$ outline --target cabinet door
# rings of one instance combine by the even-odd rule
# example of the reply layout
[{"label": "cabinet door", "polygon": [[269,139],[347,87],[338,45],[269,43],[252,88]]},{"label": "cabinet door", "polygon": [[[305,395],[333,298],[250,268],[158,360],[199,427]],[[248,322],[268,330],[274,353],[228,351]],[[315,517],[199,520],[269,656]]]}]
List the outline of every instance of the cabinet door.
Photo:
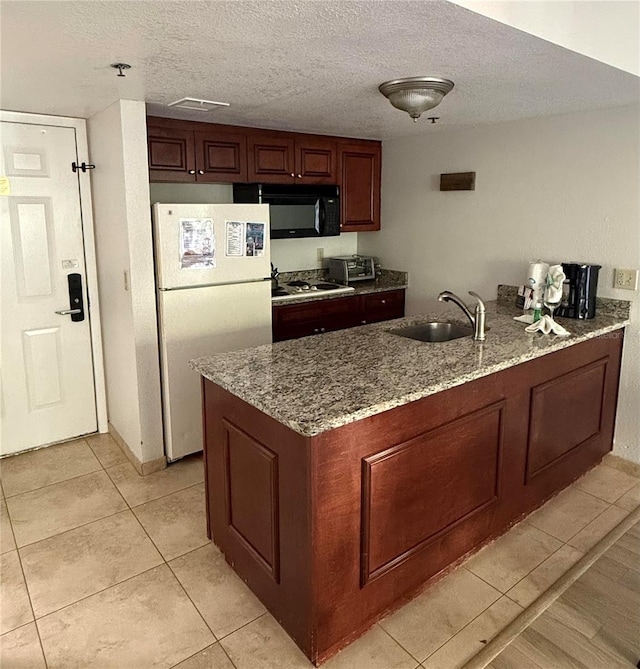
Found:
[{"label": "cabinet door", "polygon": [[296,160],[296,180],[302,183],[337,184],[337,142],[320,137],[303,137],[295,140]]},{"label": "cabinet door", "polygon": [[178,128],[149,126],[147,130],[148,157],[150,178],[150,182],[195,182],[196,178],[194,147],[194,131]]},{"label": "cabinet door", "polygon": [[378,322],[403,317],[405,305],[405,290],[395,290],[368,294],[361,296],[361,324]]},{"label": "cabinet door", "polygon": [[357,314],[358,297],[353,297],[319,300],[291,305],[278,305],[273,307],[273,341],[280,341],[347,328],[357,324],[353,314]]},{"label": "cabinet door", "polygon": [[247,182],[247,136],[242,134],[202,132],[198,131],[195,135],[196,167],[197,173],[196,178],[198,182],[210,183],[223,182]]},{"label": "cabinet door", "polygon": [[295,180],[294,163],[294,139],[282,133],[255,132],[248,135],[248,181],[266,183],[290,183]]},{"label": "cabinet door", "polygon": [[345,144],[341,146],[340,153],[341,216],[341,232],[366,231],[380,230],[380,208],[381,156],[380,143],[358,144]]}]

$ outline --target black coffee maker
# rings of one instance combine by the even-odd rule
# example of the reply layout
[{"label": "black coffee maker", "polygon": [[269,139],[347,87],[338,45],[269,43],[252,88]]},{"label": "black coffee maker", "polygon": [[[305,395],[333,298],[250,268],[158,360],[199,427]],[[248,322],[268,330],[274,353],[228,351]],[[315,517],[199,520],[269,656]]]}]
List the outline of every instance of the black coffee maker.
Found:
[{"label": "black coffee maker", "polygon": [[566,277],[563,287],[563,294],[562,301],[556,312],[556,316],[579,319],[590,319],[596,316],[596,298],[598,275],[601,266],[572,262],[561,264]]}]

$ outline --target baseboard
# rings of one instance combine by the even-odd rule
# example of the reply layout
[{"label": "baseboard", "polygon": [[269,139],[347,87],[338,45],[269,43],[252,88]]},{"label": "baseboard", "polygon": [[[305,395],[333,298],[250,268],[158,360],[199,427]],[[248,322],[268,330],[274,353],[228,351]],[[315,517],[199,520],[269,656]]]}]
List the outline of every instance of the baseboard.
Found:
[{"label": "baseboard", "polygon": [[143,476],[159,471],[167,467],[166,456],[147,462],[142,462],[132,451],[126,442],[110,422],[108,424],[109,432],[125,454],[138,473]]},{"label": "baseboard", "polygon": [[606,465],[637,477],[640,477],[640,464],[623,458],[612,453],[607,453],[602,462]]}]

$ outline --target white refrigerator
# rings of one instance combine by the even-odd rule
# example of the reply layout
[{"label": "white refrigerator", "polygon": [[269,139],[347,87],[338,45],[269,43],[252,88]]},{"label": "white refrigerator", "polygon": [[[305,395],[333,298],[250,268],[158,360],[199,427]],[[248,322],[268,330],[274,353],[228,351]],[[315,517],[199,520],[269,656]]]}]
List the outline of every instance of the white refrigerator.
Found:
[{"label": "white refrigerator", "polygon": [[271,343],[271,304],[269,218],[268,205],[244,204],[153,204],[153,214],[163,407],[165,450],[169,462],[202,449],[201,378],[189,366],[189,360],[197,357]]}]

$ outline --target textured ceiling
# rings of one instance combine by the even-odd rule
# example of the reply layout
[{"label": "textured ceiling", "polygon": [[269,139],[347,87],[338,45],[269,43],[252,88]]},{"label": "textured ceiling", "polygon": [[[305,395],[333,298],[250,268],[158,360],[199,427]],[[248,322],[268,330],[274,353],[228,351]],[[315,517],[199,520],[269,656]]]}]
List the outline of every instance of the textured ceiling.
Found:
[{"label": "textured ceiling", "polygon": [[[387,138],[435,131],[440,128],[558,114],[631,103],[640,100],[639,78],[441,0],[404,1],[296,0],[221,1],[97,0],[58,1],[4,0],[0,3],[2,71],[1,103],[2,109],[88,117],[120,98],[146,100],[152,113],[214,122],[376,138]],[[392,77],[434,75],[452,79],[457,85],[433,113],[442,119],[435,127],[423,119],[414,125],[406,114],[394,109],[377,91],[378,84]],[[230,108],[209,113],[169,111],[165,104],[185,96],[230,102]],[[133,66],[125,78],[118,78],[108,64],[121,60]]]}]

